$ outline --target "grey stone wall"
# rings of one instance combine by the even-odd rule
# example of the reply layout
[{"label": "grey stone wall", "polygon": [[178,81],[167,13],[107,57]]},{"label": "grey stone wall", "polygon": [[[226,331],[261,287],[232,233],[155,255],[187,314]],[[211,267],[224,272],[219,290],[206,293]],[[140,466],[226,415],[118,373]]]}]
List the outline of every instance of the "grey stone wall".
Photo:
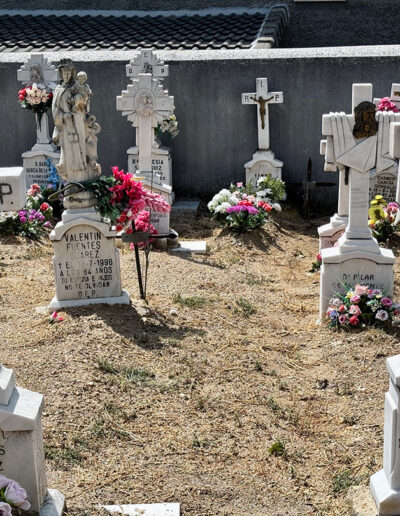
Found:
[{"label": "grey stone wall", "polygon": [[[257,146],[256,107],[241,104],[241,93],[254,91],[256,77],[268,77],[270,91],[284,91],[284,103],[270,106],[271,147],[284,163],[283,176],[288,183],[302,181],[305,176],[308,158],[312,157],[314,178],[320,181],[337,181],[337,174],[323,172],[323,159],[319,154],[322,114],[330,111],[343,110],[349,112],[351,105],[351,88],[353,82],[373,82],[375,96],[389,96],[392,82],[399,82],[400,47],[370,47],[364,48],[222,51],[159,52],[158,55],[170,64],[170,75],[165,84],[174,97],[180,133],[172,142],[174,188],[178,196],[198,196],[207,198],[230,182],[244,180],[244,163],[250,160]],[[79,68],[86,70],[93,93],[92,110],[103,128],[99,136],[99,156],[104,172],[109,171],[112,165],[127,166],[126,150],[134,143],[134,130],[115,108],[115,98],[127,84],[124,65],[133,55],[128,52],[83,52],[70,54]],[[35,132],[33,116],[18,107],[16,95],[19,85],[16,79],[16,70],[27,55],[11,54],[0,54],[0,89],[3,100],[0,104],[0,166],[21,165],[21,154],[34,144]],[[313,192],[315,210],[330,213],[337,203],[335,188],[324,187]],[[55,62],[69,53],[44,54]],[[299,188],[290,190],[293,199],[300,198],[301,194]]]}]

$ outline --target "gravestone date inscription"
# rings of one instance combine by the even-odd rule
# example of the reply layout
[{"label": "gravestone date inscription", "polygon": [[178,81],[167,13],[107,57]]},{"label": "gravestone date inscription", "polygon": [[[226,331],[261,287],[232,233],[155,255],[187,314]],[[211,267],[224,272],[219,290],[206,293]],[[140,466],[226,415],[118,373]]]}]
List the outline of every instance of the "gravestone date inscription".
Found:
[{"label": "gravestone date inscription", "polygon": [[55,243],[56,248],[54,265],[57,281],[57,298],[65,300],[70,299],[78,299],[101,298],[121,295],[121,291],[119,275],[119,264],[114,243],[114,239],[105,237],[101,231],[94,226],[86,225],[78,225],[66,231],[61,240]]}]

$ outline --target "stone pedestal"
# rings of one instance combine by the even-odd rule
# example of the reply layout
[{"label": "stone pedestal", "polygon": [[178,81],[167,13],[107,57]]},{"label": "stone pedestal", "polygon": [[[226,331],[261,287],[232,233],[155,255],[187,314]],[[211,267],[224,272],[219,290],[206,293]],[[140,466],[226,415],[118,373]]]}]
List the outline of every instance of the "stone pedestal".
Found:
[{"label": "stone pedestal", "polygon": [[[0,473],[13,480],[17,481],[26,491],[32,510],[41,515],[61,515],[64,507],[64,497],[56,491],[48,492],[46,484],[45,465],[42,437],[41,415],[43,403],[43,395],[24,389],[15,386],[15,378],[12,370],[6,368],[0,364]],[[54,499],[58,500],[57,506],[59,510],[50,512],[42,512],[45,502],[47,507],[55,508],[53,503]]]},{"label": "stone pedestal", "polygon": [[[170,147],[153,145],[151,153],[152,161],[152,172],[158,175],[161,182],[172,187],[172,163]],[[132,174],[137,174],[139,167],[139,149],[137,145],[128,149],[127,153],[128,155],[128,172]]]},{"label": "stone pedestal", "polygon": [[400,455],[399,451],[400,425],[399,411],[400,405],[400,354],[387,359],[387,367],[390,376],[389,389],[385,397],[384,447],[383,462],[383,469],[382,469],[370,477],[370,486],[378,511],[378,516],[398,516],[400,513]]},{"label": "stone pedestal", "polygon": [[71,209],[63,212],[62,219],[51,232],[50,237],[54,244],[55,254],[53,260],[53,264],[56,282],[56,294],[50,303],[50,307],[56,309],[67,307],[104,303],[109,304],[130,304],[129,294],[121,289],[119,251],[115,246],[115,232],[110,229],[110,225],[103,221],[94,208],[85,208],[83,209]]},{"label": "stone pedestal", "polygon": [[26,178],[24,169],[21,167],[6,167],[4,168],[0,168],[0,211],[18,211],[24,208],[26,201]]},{"label": "stone pedestal", "polygon": [[275,158],[275,154],[270,150],[258,150],[253,156],[252,160],[245,164],[246,179],[246,183],[252,182],[255,187],[259,178],[266,177],[269,173],[272,177],[282,179],[282,172],[283,162]]}]

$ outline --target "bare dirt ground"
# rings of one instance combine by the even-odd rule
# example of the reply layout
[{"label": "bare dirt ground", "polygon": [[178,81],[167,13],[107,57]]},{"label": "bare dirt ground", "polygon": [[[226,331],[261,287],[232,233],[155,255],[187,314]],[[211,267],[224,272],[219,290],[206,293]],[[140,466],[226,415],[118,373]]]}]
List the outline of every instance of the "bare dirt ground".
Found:
[{"label": "bare dirt ground", "polygon": [[[173,226],[186,238],[206,238],[210,249],[207,255],[186,257],[152,252],[147,307],[140,306],[132,252],[122,254],[122,282],[134,300],[133,306],[93,306],[62,311],[63,323],[48,325],[48,317],[34,310],[49,302],[54,293],[51,243],[37,245],[16,238],[0,240],[0,306],[1,362],[15,370],[19,385],[45,394],[43,421],[48,484],[66,494],[69,516],[100,515],[98,504],[168,502],[180,502],[183,515],[286,516],[299,515],[341,516],[349,514],[345,499],[349,485],[367,484],[370,475],[382,466],[384,394],[389,383],[384,358],[400,352],[398,332],[372,329],[363,332],[345,333],[314,326],[318,313],[319,274],[307,274],[318,248],[316,226],[307,225],[289,209],[281,215],[279,225],[272,222],[256,233],[235,236],[219,228],[207,218]],[[396,281],[397,300],[400,291]]]}]

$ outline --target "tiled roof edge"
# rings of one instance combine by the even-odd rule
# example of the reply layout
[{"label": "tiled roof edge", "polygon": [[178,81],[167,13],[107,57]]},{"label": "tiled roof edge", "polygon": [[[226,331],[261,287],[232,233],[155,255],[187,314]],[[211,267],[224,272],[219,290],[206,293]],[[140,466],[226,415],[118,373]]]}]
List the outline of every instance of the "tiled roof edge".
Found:
[{"label": "tiled roof edge", "polygon": [[266,15],[270,12],[271,6],[256,8],[212,8],[196,10],[186,10],[140,11],[130,10],[132,11],[114,10],[0,10],[0,15],[8,15],[13,16],[17,15],[24,16],[78,16],[83,17],[87,16],[118,17],[141,17],[150,16],[154,17],[159,16],[204,16],[213,15],[248,14],[265,13]]},{"label": "tiled roof edge", "polygon": [[288,24],[290,17],[290,13],[288,5],[284,4],[278,4],[271,7],[269,12],[266,15],[257,37],[253,43],[252,48],[256,49],[265,48],[279,47],[280,43],[282,40],[285,28]]}]

